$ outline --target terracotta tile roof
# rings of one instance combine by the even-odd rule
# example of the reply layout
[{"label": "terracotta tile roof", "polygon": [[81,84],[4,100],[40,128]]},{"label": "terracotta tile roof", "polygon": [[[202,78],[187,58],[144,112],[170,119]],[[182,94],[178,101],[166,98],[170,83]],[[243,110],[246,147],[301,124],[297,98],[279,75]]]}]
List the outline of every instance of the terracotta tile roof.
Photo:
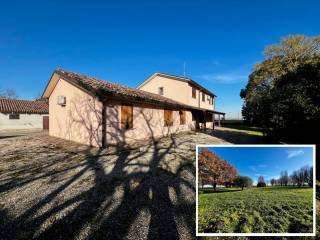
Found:
[{"label": "terracotta tile roof", "polygon": [[5,113],[13,113],[11,112],[20,113],[29,113],[44,114],[49,112],[48,105],[48,103],[44,101],[36,101],[24,100],[16,99],[0,98],[0,112]]},{"label": "terracotta tile roof", "polygon": [[81,87],[95,94],[103,99],[109,96],[116,97],[123,99],[159,105],[164,106],[178,107],[181,108],[190,109],[191,107],[160,95],[129,87],[106,81],[102,80],[99,80],[95,78],[80,74],[75,73],[61,69],[56,69],[55,73],[59,74],[63,79],[71,81]]}]

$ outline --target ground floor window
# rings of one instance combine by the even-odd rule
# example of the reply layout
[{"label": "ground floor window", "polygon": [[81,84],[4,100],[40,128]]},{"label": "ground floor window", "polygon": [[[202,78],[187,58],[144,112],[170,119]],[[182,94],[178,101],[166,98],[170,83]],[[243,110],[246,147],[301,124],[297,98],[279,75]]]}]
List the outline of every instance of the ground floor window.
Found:
[{"label": "ground floor window", "polygon": [[17,113],[11,113],[13,114],[9,114],[9,119],[12,120],[16,119],[20,119],[20,115]]},{"label": "ground floor window", "polygon": [[182,125],[186,124],[186,112],[184,111],[179,111],[180,119],[180,125]]},{"label": "ground floor window", "polygon": [[121,129],[132,129],[133,127],[133,106],[131,105],[122,105],[121,108]]},{"label": "ground floor window", "polygon": [[172,110],[166,110],[165,108],[164,113],[164,126],[172,126],[173,124],[173,114]]}]

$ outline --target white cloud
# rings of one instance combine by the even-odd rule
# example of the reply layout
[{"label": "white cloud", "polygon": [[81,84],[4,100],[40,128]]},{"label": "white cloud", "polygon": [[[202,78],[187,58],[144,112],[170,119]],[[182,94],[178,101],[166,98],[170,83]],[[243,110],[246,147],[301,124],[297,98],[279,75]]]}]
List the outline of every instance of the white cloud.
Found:
[{"label": "white cloud", "polygon": [[213,82],[215,83],[230,84],[247,81],[248,77],[249,76],[245,74],[231,73],[220,73],[216,74],[205,74],[198,77],[201,78],[207,81]]},{"label": "white cloud", "polygon": [[256,167],[251,165],[252,166],[247,167],[251,170],[254,171],[256,171]]},{"label": "white cloud", "polygon": [[260,176],[267,177],[269,175],[267,174],[263,174],[257,173],[253,175],[259,177]]},{"label": "white cloud", "polygon": [[301,150],[288,150],[287,153],[287,158],[289,158],[289,159],[297,156],[305,154],[304,153],[304,151],[300,149]]},{"label": "white cloud", "polygon": [[262,168],[266,168],[268,166],[265,164],[259,164],[258,167]]}]

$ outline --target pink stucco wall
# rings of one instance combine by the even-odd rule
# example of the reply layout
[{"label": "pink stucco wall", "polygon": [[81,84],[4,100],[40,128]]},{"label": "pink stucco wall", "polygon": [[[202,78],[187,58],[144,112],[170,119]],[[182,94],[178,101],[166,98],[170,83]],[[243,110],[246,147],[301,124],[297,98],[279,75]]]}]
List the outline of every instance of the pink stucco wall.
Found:
[{"label": "pink stucco wall", "polygon": [[[102,135],[102,103],[95,98],[71,84],[62,79],[59,79],[49,98],[49,135],[73,141],[87,145],[95,146],[97,147],[102,145]],[[57,103],[58,96],[62,95],[66,97],[66,105],[62,106]]]},{"label": "pink stucco wall", "polygon": [[[49,135],[80,143],[97,147],[102,146],[102,114],[103,104],[94,97],[75,86],[62,79],[59,79],[52,92],[49,98]],[[132,143],[136,140],[141,140],[153,137],[159,137],[171,134],[194,129],[194,123],[192,119],[191,111],[186,111],[186,125],[180,125],[179,110],[173,110],[173,126],[167,127],[164,126],[164,108],[151,106],[135,104],[133,108],[133,129],[125,130],[121,129],[120,123],[121,115],[121,102],[117,101],[107,101],[105,110],[106,112],[106,144]],[[66,96],[66,105],[62,106],[57,103],[58,95]]]},{"label": "pink stucco wall", "polygon": [[127,143],[131,143],[137,140],[141,140],[154,137],[156,138],[167,135],[180,132],[192,130],[194,129],[195,124],[192,120],[192,116],[190,111],[186,111],[186,124],[180,126],[180,118],[178,110],[173,110],[173,126],[168,127],[164,125],[164,108],[157,108],[153,106],[141,105],[133,105],[133,128],[128,130],[121,129],[120,121],[121,117],[121,103],[114,101],[112,102],[108,102],[106,106],[106,140],[107,144]]}]

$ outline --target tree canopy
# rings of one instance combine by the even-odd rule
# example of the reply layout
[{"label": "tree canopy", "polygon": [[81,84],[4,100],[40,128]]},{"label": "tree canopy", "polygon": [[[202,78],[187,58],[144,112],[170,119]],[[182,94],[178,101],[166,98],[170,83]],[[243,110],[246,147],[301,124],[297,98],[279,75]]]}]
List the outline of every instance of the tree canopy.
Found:
[{"label": "tree canopy", "polygon": [[302,35],[291,35],[282,39],[279,44],[267,46],[264,52],[266,59],[256,65],[250,75],[246,87],[240,91],[240,96],[245,100],[242,111],[245,121],[265,127],[272,135],[279,137],[296,138],[302,141],[304,136],[311,134],[317,128],[320,117],[320,37],[306,37]]},{"label": "tree canopy", "polygon": [[216,154],[206,148],[205,148],[200,151],[198,159],[198,164],[199,180],[201,185],[208,184],[212,184],[215,190],[217,185],[221,185],[230,186],[233,182],[237,175],[237,170],[230,164],[225,160],[221,158]]},{"label": "tree canopy", "polygon": [[234,181],[234,185],[238,187],[241,187],[243,191],[244,187],[251,187],[253,183],[252,179],[250,177],[246,176],[238,176]]}]

